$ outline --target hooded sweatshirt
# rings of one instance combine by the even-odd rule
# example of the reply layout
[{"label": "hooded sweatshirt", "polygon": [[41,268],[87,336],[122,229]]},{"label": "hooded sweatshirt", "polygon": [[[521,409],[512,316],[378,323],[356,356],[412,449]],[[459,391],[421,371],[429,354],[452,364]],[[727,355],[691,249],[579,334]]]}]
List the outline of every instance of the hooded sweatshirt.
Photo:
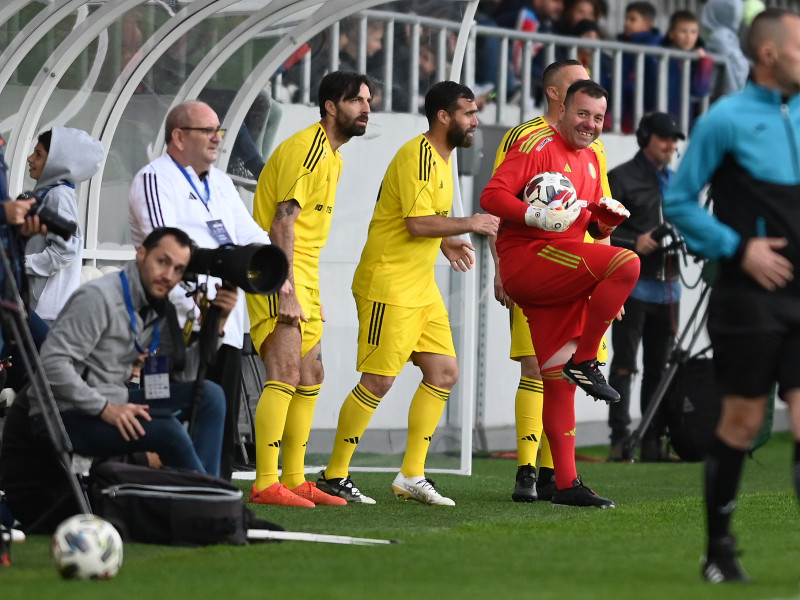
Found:
[{"label": "hooded sweatshirt", "polygon": [[706,47],[710,53],[717,54],[724,58],[725,64],[725,71],[723,79],[718,88],[720,94],[728,94],[743,88],[749,73],[749,63],[742,50],[738,33],[741,25],[743,8],[741,0],[708,0],[702,10],[700,23],[708,32]]},{"label": "hooded sweatshirt", "polygon": [[[33,191],[36,198],[65,219],[79,223],[79,218],[75,186],[91,177],[97,172],[104,157],[104,151],[101,143],[82,130],[53,126],[49,152],[40,177]],[[82,263],[83,238],[80,225],[68,242],[54,233],[31,236],[26,245],[26,272],[29,278],[30,294],[30,305],[44,320],[53,320],[80,283],[80,272]]]}]

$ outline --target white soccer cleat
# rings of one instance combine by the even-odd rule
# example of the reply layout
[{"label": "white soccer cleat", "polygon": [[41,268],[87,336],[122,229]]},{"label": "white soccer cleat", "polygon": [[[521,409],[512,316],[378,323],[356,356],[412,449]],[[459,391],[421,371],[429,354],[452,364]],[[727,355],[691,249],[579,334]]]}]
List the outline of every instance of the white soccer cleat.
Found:
[{"label": "white soccer cleat", "polygon": [[442,506],[455,506],[455,502],[452,499],[442,496],[435,488],[434,482],[423,476],[405,478],[402,473],[398,473],[393,482],[391,487],[393,492],[397,498],[408,500],[415,500],[424,504]]}]

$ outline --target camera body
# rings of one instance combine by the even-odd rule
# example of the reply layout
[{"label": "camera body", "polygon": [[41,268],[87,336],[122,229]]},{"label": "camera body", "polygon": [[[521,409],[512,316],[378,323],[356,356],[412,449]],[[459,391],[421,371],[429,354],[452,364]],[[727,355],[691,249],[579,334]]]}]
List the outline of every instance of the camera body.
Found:
[{"label": "camera body", "polygon": [[66,219],[50,208],[45,205],[43,200],[36,198],[31,192],[24,192],[16,197],[20,200],[35,198],[36,202],[31,207],[27,216],[38,216],[40,223],[46,226],[49,232],[55,233],[67,241],[74,235],[77,229],[77,224],[73,221]]},{"label": "camera body", "polygon": [[660,247],[660,251],[673,254],[677,254],[683,243],[683,239],[673,226],[665,222],[658,226],[650,235],[652,239],[659,243]]}]

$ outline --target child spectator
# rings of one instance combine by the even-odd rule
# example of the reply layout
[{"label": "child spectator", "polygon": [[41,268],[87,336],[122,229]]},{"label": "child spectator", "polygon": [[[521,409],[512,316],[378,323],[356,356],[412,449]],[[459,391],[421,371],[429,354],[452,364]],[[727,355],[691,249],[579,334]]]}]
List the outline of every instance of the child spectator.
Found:
[{"label": "child spectator", "polygon": [[[592,79],[598,82],[606,89],[610,89],[613,64],[613,60],[611,56],[604,52],[600,52],[600,73],[592,72],[593,63],[592,65],[593,48],[577,47],[577,58],[586,69]],[[597,22],[593,20],[583,19],[576,23],[573,34],[576,37],[595,40],[603,38],[602,32]],[[611,115],[607,113],[606,118],[610,124]]]},{"label": "child spectator", "polygon": [[[626,6],[625,15],[624,31],[616,37],[619,41],[650,46],[659,46],[662,40],[662,36],[659,30],[653,26],[656,15],[656,8],[648,1],[633,1]],[[632,133],[634,128],[633,108],[635,95],[636,81],[636,55],[632,53],[624,53],[622,63],[622,132],[627,133]],[[656,55],[645,56],[645,65],[643,86],[644,98],[644,113],[653,111],[656,107],[657,77],[658,61]]]},{"label": "child spectator", "polygon": [[577,24],[583,20],[588,20],[597,22],[600,16],[600,8],[596,0],[572,0],[566,4],[562,17],[556,24],[554,32],[559,34],[577,37],[581,37],[576,30]]},{"label": "child spectator", "polygon": [[[93,176],[99,168],[104,156],[103,145],[82,130],[62,127],[54,127],[39,135],[34,151],[28,158],[29,176],[37,182],[32,193],[46,207],[68,221],[79,222],[77,200],[75,186]],[[79,286],[82,261],[83,238],[79,227],[68,241],[53,233],[33,235],[28,241],[25,250],[25,266],[30,288],[30,308],[35,310],[43,320],[49,324],[54,320],[72,293]]]},{"label": "child spectator", "polygon": [[[561,16],[564,8],[563,0],[501,0],[500,5],[497,9],[495,19],[499,26],[526,32],[553,33],[555,29],[555,24]],[[544,96],[544,91],[541,86],[542,75],[546,66],[546,53],[540,52],[541,44],[534,44],[531,68],[531,80],[532,96],[536,105],[540,104]],[[511,47],[510,67],[518,77],[522,77],[522,53],[525,45],[520,42],[515,42]]]},{"label": "child spectator", "polygon": [[[668,33],[662,42],[665,47],[695,52],[702,57],[691,63],[689,124],[691,124],[699,113],[698,101],[706,97],[710,90],[711,77],[713,70],[713,59],[705,53],[703,40],[699,36],[699,21],[695,14],[687,10],[678,10],[671,15]],[[679,116],[681,107],[681,87],[684,64],[683,59],[671,59],[669,63],[668,82],[668,113],[674,117]]]},{"label": "child spectator", "polygon": [[728,94],[743,88],[749,73],[749,62],[742,51],[739,36],[739,28],[742,22],[743,6],[741,0],[709,0],[702,9],[701,18],[701,24],[707,32],[707,41],[706,48],[709,53],[717,54],[724,58],[725,66],[723,77],[719,78],[715,85],[713,98],[722,95]]}]

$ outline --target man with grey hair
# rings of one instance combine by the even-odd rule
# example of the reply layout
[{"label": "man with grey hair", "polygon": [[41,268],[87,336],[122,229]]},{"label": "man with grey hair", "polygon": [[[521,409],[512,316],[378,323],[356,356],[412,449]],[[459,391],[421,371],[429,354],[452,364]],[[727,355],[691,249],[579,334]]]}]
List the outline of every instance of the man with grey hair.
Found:
[{"label": "man with grey hair", "polygon": [[[229,176],[214,166],[224,131],[216,113],[208,104],[197,101],[187,101],[174,107],[167,116],[165,130],[166,154],[156,159],[139,171],[133,181],[129,198],[129,219],[134,244],[139,246],[148,233],[157,227],[169,226],[182,228],[202,248],[216,248],[225,244],[269,243],[269,236],[254,220],[243,203]],[[240,356],[243,343],[245,306],[244,295],[240,293],[236,306],[227,321],[221,346],[214,362],[208,369],[207,377],[223,386],[227,400],[227,410],[221,476],[229,478],[231,474],[237,423],[241,376]],[[198,308],[178,285],[169,296],[177,308],[180,325],[187,327],[186,322],[198,323]],[[210,297],[215,293],[214,286],[222,283],[218,278],[208,278]]]}]

